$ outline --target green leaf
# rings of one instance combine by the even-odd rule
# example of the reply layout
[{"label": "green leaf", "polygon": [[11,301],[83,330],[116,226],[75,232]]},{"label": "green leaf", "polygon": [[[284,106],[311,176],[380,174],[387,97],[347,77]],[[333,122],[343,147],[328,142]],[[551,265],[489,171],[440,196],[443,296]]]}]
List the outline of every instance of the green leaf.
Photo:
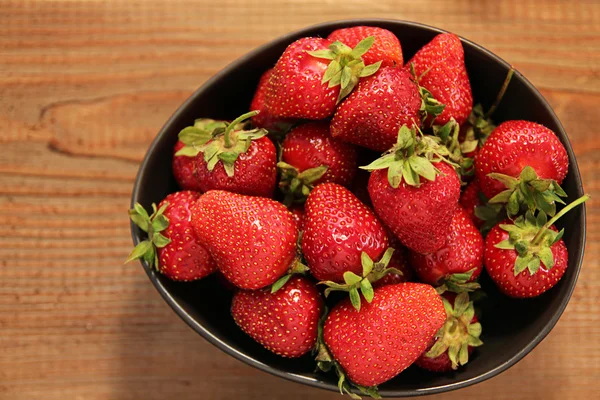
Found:
[{"label": "green leaf", "polygon": [[402,161],[396,161],[391,163],[388,169],[387,177],[390,185],[394,188],[398,188],[402,180],[403,174],[403,170],[405,163]]},{"label": "green leaf", "polygon": [[195,146],[191,146],[186,145],[180,149],[174,154],[175,156],[196,157],[200,152],[200,148]]},{"label": "green leaf", "polygon": [[540,267],[540,261],[539,257],[533,256],[531,256],[527,265],[527,269],[532,277],[535,273],[536,274]]},{"label": "green leaf", "polygon": [[513,216],[518,214],[520,210],[519,194],[520,192],[516,190],[509,196],[509,198],[508,202],[506,206],[507,212],[509,216]]},{"label": "green leaf", "polygon": [[348,86],[350,82],[352,77],[352,73],[351,69],[347,66],[346,66],[342,68],[341,79],[341,87],[342,89],[347,87]]},{"label": "green leaf", "polygon": [[[207,168],[209,171],[213,171],[216,165],[219,161],[219,158],[215,155],[207,161]],[[205,154],[206,156],[206,153]]]},{"label": "green leaf", "polygon": [[160,233],[156,232],[153,236],[152,241],[156,247],[161,248],[162,248],[171,243],[171,240]]},{"label": "green leaf", "polygon": [[398,132],[396,146],[401,149],[405,149],[411,146],[415,143],[415,136],[416,132],[415,132],[414,128],[410,128],[406,125],[402,125],[399,129]]},{"label": "green leaf", "polygon": [[276,292],[281,288],[288,282],[292,275],[290,274],[286,274],[275,282],[275,283],[272,284],[271,288],[271,292],[272,294]]},{"label": "green leaf", "polygon": [[374,297],[374,293],[373,288],[370,281],[368,279],[365,279],[361,280],[360,285],[361,291],[365,299],[368,303],[371,303]]},{"label": "green leaf", "polygon": [[343,275],[344,280],[347,285],[351,286],[356,284],[360,282],[362,278],[351,271],[345,271]]},{"label": "green leaf", "polygon": [[468,331],[469,335],[476,337],[478,337],[481,335],[482,331],[482,326],[478,321],[477,323],[473,323],[468,326]]},{"label": "green leaf", "polygon": [[365,170],[370,171],[389,168],[389,167],[395,160],[395,155],[393,154],[387,154],[380,158],[375,160],[369,164],[370,165],[360,167],[360,168]]},{"label": "green leaf", "polygon": [[389,263],[396,249],[389,247],[385,252],[381,259],[380,258],[379,264],[381,264],[386,267]]},{"label": "green leaf", "polygon": [[464,365],[468,363],[468,345],[467,343],[463,343],[459,351],[458,357],[459,365]]},{"label": "green leaf", "polygon": [[449,317],[453,316],[454,312],[454,310],[452,306],[449,302],[448,300],[443,297],[442,296],[442,300],[444,308],[446,312],[446,315]]},{"label": "green leaf", "polygon": [[504,174],[496,173],[491,173],[487,175],[487,176],[493,179],[495,179],[501,182],[506,187],[509,189],[515,189],[519,182],[519,180],[513,177]]},{"label": "green leaf", "polygon": [[554,265],[554,258],[551,249],[548,247],[543,247],[538,253],[539,258],[540,260],[544,265],[547,270],[553,269]]},{"label": "green leaf", "polygon": [[525,166],[527,167],[524,167],[519,177],[521,182],[526,181],[524,182],[529,182],[537,179],[538,178],[536,173],[534,169],[530,166]]},{"label": "green leaf", "polygon": [[514,272],[514,276],[517,276],[526,269],[527,269],[528,264],[531,260],[531,256],[526,257],[520,256],[519,255],[516,259],[515,263]]},{"label": "green leaf", "polygon": [[354,58],[358,58],[365,54],[372,46],[375,40],[375,36],[368,36],[359,42],[350,53],[350,56]]},{"label": "green leaf", "polygon": [[135,212],[144,218],[148,220],[150,219],[150,218],[147,212],[143,206],[139,203],[135,202],[134,207]]},{"label": "green leaf", "polygon": [[448,349],[448,355],[450,359],[453,366],[453,367],[457,365],[458,365],[458,354],[460,350],[460,346],[458,343],[452,342],[454,343],[451,343]]},{"label": "green leaf", "polygon": [[442,340],[437,340],[430,350],[425,353],[425,356],[429,358],[435,358],[443,354],[448,348],[448,343]]},{"label": "green leaf", "polygon": [[338,103],[350,94],[356,85],[358,81],[357,78],[354,77],[353,76],[347,86],[342,86],[337,99],[337,103]]},{"label": "green leaf", "polygon": [[405,181],[408,185],[414,186],[418,186],[420,185],[420,181],[419,177],[411,167],[409,161],[405,159],[404,164],[402,170],[402,176]]},{"label": "green leaf", "polygon": [[177,138],[185,144],[190,146],[194,145],[199,146],[205,144],[213,138],[212,132],[207,131],[193,126],[188,126],[180,131]]},{"label": "green leaf", "polygon": [[372,75],[376,73],[379,69],[383,61],[379,61],[377,62],[364,67],[361,71],[359,75],[359,77],[367,77]]},{"label": "green leaf", "polygon": [[354,287],[350,290],[349,295],[351,303],[356,310],[360,312],[361,304],[360,295],[357,288],[355,287]]},{"label": "green leaf", "polygon": [[307,53],[314,57],[324,59],[332,60],[336,58],[336,54],[331,50],[327,49],[322,49],[324,50],[308,51],[307,52]]},{"label": "green leaf", "polygon": [[467,340],[467,344],[470,346],[474,347],[478,347],[484,344],[483,343],[478,337],[470,336],[468,336]]},{"label": "green leaf", "polygon": [[361,254],[361,261],[363,272],[362,276],[365,277],[373,270],[374,265],[373,260],[369,257],[367,253],[363,251]]},{"label": "green leaf", "polygon": [[[334,60],[328,66],[322,79],[322,83],[325,83],[330,81],[334,78],[333,77],[341,73],[342,69],[342,67],[340,63]],[[332,87],[331,85],[328,87]]]},{"label": "green leaf", "polygon": [[143,240],[145,241],[140,242],[132,251],[129,255],[126,261],[126,263],[127,263],[136,259],[139,259],[143,257],[145,253],[149,251],[152,247],[152,243],[148,240]]},{"label": "green leaf", "polygon": [[328,170],[328,166],[322,164],[321,166],[313,168],[308,169],[300,173],[298,177],[302,182],[306,184],[310,184],[322,178]]},{"label": "green leaf", "polygon": [[458,295],[455,298],[453,315],[458,318],[459,317],[463,315],[469,305],[469,297],[467,293],[462,293]]},{"label": "green leaf", "polygon": [[511,244],[510,240],[506,239],[508,240],[504,240],[494,245],[494,247],[501,249],[507,250],[511,250],[515,248],[513,244]]},{"label": "green leaf", "polygon": [[549,189],[552,182],[551,180],[543,179],[535,179],[527,183],[536,191],[543,192]]},{"label": "green leaf", "polygon": [[161,214],[158,214],[153,218],[152,225],[154,232],[160,232],[167,228],[169,225],[169,221],[167,217]]},{"label": "green leaf", "polygon": [[145,218],[144,216],[138,214],[135,209],[133,209],[128,211],[131,220],[141,229],[145,232],[149,231],[148,230],[149,224],[149,218]]},{"label": "green leaf", "polygon": [[434,181],[437,174],[435,169],[432,163],[428,160],[422,157],[416,156],[412,156],[408,158],[408,160],[410,165],[413,171],[417,174],[425,178],[430,181]]},{"label": "green leaf", "polygon": [[229,178],[230,176],[230,178],[234,176],[235,168],[234,170],[234,165],[227,162],[223,162],[223,166],[226,173]]},{"label": "green leaf", "polygon": [[513,190],[509,189],[501,192],[489,200],[489,203],[495,204],[496,203],[506,203],[508,202],[510,197],[513,192]]}]

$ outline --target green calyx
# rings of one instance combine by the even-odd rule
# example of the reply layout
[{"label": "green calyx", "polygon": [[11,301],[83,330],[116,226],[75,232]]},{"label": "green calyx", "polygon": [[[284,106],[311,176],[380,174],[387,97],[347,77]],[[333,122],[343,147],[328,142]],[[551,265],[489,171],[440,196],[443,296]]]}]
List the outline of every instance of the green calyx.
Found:
[{"label": "green calyx", "polygon": [[174,155],[176,156],[183,155],[190,157],[194,157],[202,152],[209,171],[213,171],[217,163],[221,161],[224,167],[226,174],[230,177],[234,176],[234,165],[239,155],[247,152],[252,142],[267,135],[268,131],[264,129],[257,129],[245,130],[242,123],[248,119],[258,114],[260,111],[252,111],[237,118],[230,123],[222,121],[214,121],[205,125],[186,127],[179,134],[179,139],[186,145]]},{"label": "green calyx", "polygon": [[394,251],[394,248],[388,248],[379,261],[375,263],[365,252],[361,252],[362,275],[361,277],[350,271],[346,271],[343,275],[344,283],[342,284],[331,281],[322,281],[318,283],[329,286],[325,291],[326,298],[333,291],[344,291],[349,292],[350,300],[354,308],[360,312],[361,305],[360,292],[367,302],[371,303],[374,297],[374,292],[372,283],[380,279],[387,274],[391,272],[402,275],[401,271],[395,268],[387,268]]},{"label": "green calyx", "polygon": [[489,200],[490,204],[505,204],[508,216],[512,218],[520,213],[522,208],[525,208],[532,212],[539,210],[551,216],[555,215],[556,211],[556,203],[566,204],[560,197],[568,196],[555,180],[539,178],[532,167],[526,165],[518,178],[498,173],[490,173],[488,176],[503,183],[508,188]]},{"label": "green calyx", "polygon": [[281,176],[279,184],[280,189],[285,195],[283,203],[287,206],[291,205],[293,203],[304,203],[311,190],[314,188],[314,184],[327,172],[328,167],[324,165],[306,170],[301,172],[293,166],[282,161],[277,164],[277,166],[281,172]]},{"label": "green calyx", "polygon": [[338,41],[331,44],[328,49],[306,52],[314,57],[324,59],[331,60],[326,71],[322,79],[322,83],[328,83],[328,87],[330,88],[340,85],[340,91],[337,99],[337,103],[350,94],[357,84],[360,78],[372,75],[380,68],[382,61],[377,62],[366,66],[362,57],[373,45],[375,38],[374,36],[369,36],[358,43],[354,49]]},{"label": "green calyx", "polygon": [[298,274],[305,275],[309,270],[308,266],[302,263],[301,257],[297,256],[294,260],[289,269],[287,273],[280,278],[274,283],[272,284],[271,289],[272,294],[276,292],[284,286],[294,274]]},{"label": "green calyx", "polygon": [[435,358],[447,352],[452,365],[452,369],[456,370],[460,365],[465,365],[468,361],[468,348],[481,346],[484,343],[479,339],[482,332],[482,325],[478,322],[472,323],[472,319],[475,314],[474,306],[467,293],[463,293],[456,295],[453,307],[448,300],[442,297],[443,304],[446,311],[447,317],[446,321],[440,330],[436,334],[436,341],[429,351],[425,353],[425,357]]},{"label": "green calyx", "polygon": [[463,154],[464,152],[461,144],[459,140],[460,126],[452,117],[449,122],[442,126],[434,125],[433,130],[434,135],[440,139],[440,144],[446,147],[447,151],[446,158],[452,162],[459,176],[462,177],[470,176],[474,174],[474,170],[473,166],[474,162],[473,158],[465,157]]},{"label": "green calyx", "polygon": [[416,84],[417,84],[421,100],[420,113],[422,122],[426,122],[430,118],[430,123],[432,124],[436,117],[440,115],[445,108],[445,104],[442,103],[435,99],[431,92],[425,88],[420,85],[420,80],[430,71],[427,70],[419,76],[417,77],[413,62],[410,65],[410,71]]},{"label": "green calyx", "polygon": [[455,293],[460,293],[473,292],[481,287],[478,282],[469,282],[472,276],[476,269],[475,268],[463,273],[457,273],[449,275],[448,277],[444,279],[442,285],[436,288],[436,290],[440,295],[447,291]]},{"label": "green calyx", "polygon": [[388,169],[388,182],[393,188],[397,188],[403,180],[409,185],[417,187],[421,185],[420,176],[432,182],[440,172],[432,163],[441,161],[446,162],[454,166],[455,164],[447,159],[448,151],[446,147],[440,144],[440,138],[428,135],[423,135],[419,129],[417,137],[417,130],[404,125],[399,128],[397,143],[380,158],[367,165],[359,168],[370,171],[382,169]]},{"label": "green calyx", "polygon": [[533,276],[539,269],[542,263],[548,271],[554,267],[555,261],[551,250],[551,246],[558,242],[562,237],[564,233],[564,229],[557,232],[550,228],[559,218],[575,207],[589,199],[590,195],[585,195],[571,203],[565,207],[552,218],[548,221],[547,214],[543,211],[539,211],[536,217],[532,211],[527,211],[525,216],[521,216],[516,219],[513,224],[501,224],[500,228],[509,233],[509,238],[495,245],[497,249],[512,250],[517,252],[517,256],[514,267],[514,277],[526,270]]},{"label": "green calyx", "polygon": [[141,241],[132,251],[126,261],[127,263],[136,259],[143,259],[148,265],[153,266],[158,272],[159,268],[159,260],[157,252],[157,248],[163,248],[172,241],[160,233],[169,227],[169,219],[163,214],[167,207],[168,203],[163,204],[158,210],[154,203],[152,204],[153,212],[150,216],[140,203],[136,203],[133,209],[129,210],[129,214],[131,221],[137,225],[142,230],[147,233],[148,239]]},{"label": "green calyx", "polygon": [[352,388],[356,388],[363,394],[376,399],[381,399],[381,396],[379,395],[377,386],[367,387],[355,384],[348,380],[344,371],[340,364],[336,361],[325,343],[323,333],[323,328],[328,315],[328,310],[326,306],[318,324],[318,330],[317,341],[313,350],[313,354],[316,354],[315,360],[317,361],[317,369],[327,373],[333,369],[338,377],[338,387],[341,394],[346,394],[354,400],[361,400],[361,397],[351,391]]},{"label": "green calyx", "polygon": [[479,192],[478,194],[481,205],[475,206],[474,213],[477,218],[484,221],[479,230],[484,238],[490,230],[497,224],[506,218],[506,210],[503,204],[494,204],[490,203],[483,193]]}]

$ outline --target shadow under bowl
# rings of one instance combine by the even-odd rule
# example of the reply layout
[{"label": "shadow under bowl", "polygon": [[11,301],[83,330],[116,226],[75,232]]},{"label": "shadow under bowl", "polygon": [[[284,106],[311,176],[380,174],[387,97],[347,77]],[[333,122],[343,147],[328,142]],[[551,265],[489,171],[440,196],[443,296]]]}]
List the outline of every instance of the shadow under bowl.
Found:
[{"label": "shadow under bowl", "polygon": [[[572,211],[560,220],[558,225],[566,230],[564,240],[569,252],[568,268],[563,278],[553,289],[534,299],[516,300],[502,296],[488,278],[483,277],[482,284],[489,297],[483,312],[484,331],[482,337],[485,345],[475,351],[469,363],[457,372],[442,374],[428,373],[413,366],[379,387],[381,396],[400,397],[438,393],[460,388],[489,379],[515,364],[541,342],[554,326],[563,312],[573,292],[582,263],[585,240],[585,205]],[[443,30],[412,22],[376,19],[361,19],[324,23],[282,36],[251,52],[231,64],[210,79],[182,104],[161,130],[151,145],[140,167],[133,190],[132,203],[138,202],[148,209],[153,202],[157,203],[168,194],[178,190],[171,172],[172,151],[178,132],[198,118],[231,119],[247,111],[260,75],[273,66],[286,47],[296,39],[308,36],[326,36],[335,29],[359,25],[379,26],[395,33],[402,43],[405,61]],[[296,360],[283,359],[267,351],[237,328],[229,313],[231,293],[221,288],[214,276],[192,283],[175,283],[142,263],[150,279],[164,299],[183,320],[204,338],[228,354],[254,367],[292,381],[334,391],[338,390],[334,374],[314,373],[315,364],[309,355]],[[563,185],[570,201],[583,195],[581,178],[570,142],[560,122],[547,102],[533,85],[516,71],[504,97],[494,116],[497,122],[515,119],[525,119],[542,124],[555,131],[567,150],[571,167]],[[465,52],[465,59],[475,101],[483,104],[485,110],[491,105],[510,67],[507,63],[489,51],[466,39],[461,39]],[[142,231],[132,224],[132,235],[135,244],[144,239]]]}]

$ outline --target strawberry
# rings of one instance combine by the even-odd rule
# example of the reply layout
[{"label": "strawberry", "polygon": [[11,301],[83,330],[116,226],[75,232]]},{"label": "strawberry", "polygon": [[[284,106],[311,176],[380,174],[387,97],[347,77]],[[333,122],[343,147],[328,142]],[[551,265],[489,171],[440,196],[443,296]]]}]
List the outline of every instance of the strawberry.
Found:
[{"label": "strawberry", "polygon": [[194,125],[183,129],[179,134],[179,139],[186,145],[174,155],[178,156],[195,157],[196,173],[198,185],[203,192],[216,189],[257,196],[272,197],[276,181],[276,168],[277,156],[275,146],[266,136],[268,132],[263,129],[244,130],[241,123],[249,118],[257,115],[259,111],[253,111],[239,117],[231,123],[219,121],[203,126]]},{"label": "strawberry", "polygon": [[340,375],[340,388],[349,392],[348,384],[344,381],[346,376],[364,392],[370,394],[376,394],[376,386],[391,379],[412,364],[423,352],[446,320],[446,313],[441,299],[432,286],[416,283],[402,283],[376,288],[373,302],[364,305],[359,312],[351,304],[349,299],[344,299],[333,308],[326,319],[323,330],[324,347],[320,345],[318,360],[321,368],[334,361]]},{"label": "strawberry", "polygon": [[546,214],[541,210],[536,217],[531,211],[513,221],[506,220],[492,228],[485,241],[485,267],[490,277],[494,280],[500,291],[509,296],[519,298],[526,298],[535,297],[550,289],[561,279],[565,272],[568,264],[568,253],[562,237],[564,230],[558,231],[553,225],[557,219],[573,208],[587,200],[589,196],[585,195],[565,207],[551,219],[547,220]]},{"label": "strawberry", "polygon": [[388,238],[384,227],[372,211],[358,200],[349,190],[340,185],[332,183],[325,183],[316,187],[310,194],[305,204],[305,228],[302,240],[302,251],[312,274],[316,279],[324,281],[344,282],[344,273],[349,271],[356,275],[362,275],[363,269],[361,253],[365,253],[369,259],[379,259],[388,247]]},{"label": "strawberry", "polygon": [[173,174],[177,183],[182,190],[189,190],[198,192],[202,191],[195,172],[195,162],[193,157],[177,156],[174,155],[186,145],[182,142],[178,140],[174,148],[174,154],[172,162],[172,168]]},{"label": "strawberry", "polygon": [[400,241],[405,246],[414,252],[427,253],[435,251],[444,245],[460,195],[460,181],[453,167],[437,158],[430,159],[431,154],[437,152],[433,138],[426,136],[417,138],[415,131],[403,126],[399,131],[397,144],[381,158],[362,168],[373,171],[369,180],[368,188],[375,212]]},{"label": "strawberry", "polygon": [[374,36],[374,42],[372,46],[362,57],[365,64],[372,64],[381,61],[381,67],[389,66],[394,67],[403,65],[403,58],[401,45],[397,37],[390,31],[379,27],[363,26],[354,26],[356,27],[344,28],[336,30],[329,35],[327,39],[333,41],[339,41],[350,47],[354,47],[362,40],[370,36]]},{"label": "strawberry", "polygon": [[285,274],[287,270],[295,264],[298,230],[292,214],[280,203],[267,198],[242,195],[225,191],[216,190],[205,193],[199,200],[193,210],[192,224],[200,242],[209,250],[219,269],[230,282],[242,289],[258,289],[272,284]]},{"label": "strawberry", "polygon": [[383,67],[374,75],[361,81],[356,89],[338,108],[331,123],[331,135],[335,138],[380,152],[385,151],[392,147],[396,141],[399,128],[404,125],[411,127],[420,122],[420,111],[422,102],[417,85],[412,80],[410,73],[400,68]]},{"label": "strawberry", "polygon": [[478,278],[483,268],[483,258],[484,242],[480,233],[462,207],[458,206],[455,211],[449,230],[445,239],[445,243],[439,250],[426,254],[421,254],[414,252],[409,252],[409,260],[411,265],[421,281],[435,286],[446,285],[442,287],[454,292],[471,291],[480,287],[474,282]]},{"label": "strawberry", "polygon": [[324,303],[318,290],[307,278],[294,276],[280,289],[274,293],[264,289],[252,291],[240,290],[233,297],[231,308],[231,313],[237,325],[247,334],[271,352],[284,357],[293,358],[302,356],[314,347],[317,339],[317,330],[319,320],[324,308]]},{"label": "strawberry", "polygon": [[475,215],[475,208],[482,205],[480,194],[480,190],[478,181],[476,179],[468,184],[465,189],[462,193],[459,201],[464,210],[473,222],[477,228],[480,228],[484,221],[480,219]]},{"label": "strawberry", "polygon": [[148,239],[141,242],[136,246],[128,258],[127,262],[137,259],[144,259],[148,265],[169,278],[176,281],[190,281],[200,279],[214,272],[217,268],[207,249],[200,244],[193,230],[191,223],[192,207],[201,195],[192,191],[181,191],[170,194],[161,201],[158,208],[153,204],[153,212],[150,216],[138,202],[129,213],[131,220],[141,229],[148,234]]},{"label": "strawberry", "polygon": [[342,43],[314,37],[307,37],[298,40],[288,46],[274,67],[265,92],[265,105],[271,114],[279,117],[318,120],[332,116],[337,104],[353,90],[360,78],[374,74],[379,67],[380,62],[366,66],[360,57],[367,52],[374,42],[374,37],[365,38],[352,49]]},{"label": "strawberry", "polygon": [[483,342],[479,338],[482,328],[475,314],[473,302],[469,300],[469,296],[466,292],[458,295],[450,293],[444,293],[442,299],[446,312],[446,321],[443,326],[436,334],[432,344],[415,362],[416,365],[427,370],[437,372],[449,372],[468,362],[468,358],[474,347],[482,346]]},{"label": "strawberry", "polygon": [[456,35],[448,33],[438,35],[415,54],[405,67],[406,70],[413,69],[419,85],[429,91],[436,100],[445,106],[441,114],[435,118],[434,123],[440,125],[444,125],[453,117],[460,126],[467,120],[473,105],[473,99],[469,80],[464,61],[464,51],[460,39]]},{"label": "strawberry", "polygon": [[301,205],[295,205],[291,207],[290,206],[289,210],[292,214],[293,218],[297,225],[299,231],[304,231],[304,213],[305,215],[304,207]]},{"label": "strawberry", "polygon": [[250,105],[250,110],[256,110],[260,113],[251,118],[253,125],[259,128],[267,129],[270,132],[278,134],[285,134],[291,127],[295,121],[294,119],[289,119],[277,117],[271,114],[265,105],[265,95],[270,77],[272,73],[273,69],[269,69],[261,75],[257,87]]},{"label": "strawberry", "polygon": [[303,202],[312,188],[320,183],[331,182],[346,186],[350,185],[354,177],[357,166],[357,149],[353,146],[332,138],[329,133],[329,124],[325,122],[315,122],[298,126],[287,134],[282,144],[282,161],[277,165],[283,173],[279,186],[286,195],[285,204],[289,204],[293,201]]},{"label": "strawberry", "polygon": [[555,213],[555,202],[563,202],[559,197],[567,196],[559,186],[568,172],[568,157],[564,147],[556,135],[549,129],[534,122],[515,120],[502,123],[492,132],[475,158],[475,171],[482,191],[491,203],[507,203],[508,216],[516,216],[523,205],[533,212],[539,208],[551,216]]}]

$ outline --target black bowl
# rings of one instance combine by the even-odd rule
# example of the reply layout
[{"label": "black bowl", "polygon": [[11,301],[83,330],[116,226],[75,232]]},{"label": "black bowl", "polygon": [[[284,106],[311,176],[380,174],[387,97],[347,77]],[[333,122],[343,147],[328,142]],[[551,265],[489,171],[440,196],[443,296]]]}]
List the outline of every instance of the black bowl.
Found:
[{"label": "black bowl", "polygon": [[[564,239],[570,254],[567,272],[555,287],[538,298],[527,300],[514,300],[500,295],[488,279],[482,282],[490,296],[483,317],[485,345],[475,351],[468,365],[454,373],[442,374],[426,373],[413,366],[379,388],[382,396],[411,396],[437,393],[460,388],[491,378],[515,364],[534,348],[552,329],[563,312],[573,292],[583,259],[585,239],[585,206],[572,211],[558,223],[567,230]],[[231,119],[246,112],[261,73],[273,66],[288,44],[299,38],[309,36],[326,36],[335,29],[358,25],[374,25],[393,31],[401,41],[405,60],[443,30],[415,23],[393,20],[366,19],[331,22],[313,26],[281,37],[253,51],[234,62],[209,80],[188,99],[167,122],[151,145],[140,168],[133,190],[132,203],[139,202],[147,208],[178,189],[171,173],[172,150],[179,131],[199,117]],[[181,318],[207,340],[228,354],[250,365],[286,379],[320,388],[337,391],[336,378],[330,374],[314,373],[314,364],[310,356],[291,361],[274,355],[254,342],[237,328],[229,314],[230,294],[215,284],[215,276],[193,283],[175,283],[157,273],[144,263],[144,268],[153,284],[166,301]],[[529,81],[516,71],[503,100],[493,117],[499,122],[512,119],[524,119],[540,123],[555,131],[568,151],[570,169],[563,185],[571,200],[583,195],[581,178],[570,142],[560,122],[548,103]],[[483,103],[485,109],[491,105],[509,69],[509,64],[487,50],[462,38],[467,66],[475,101]],[[135,245],[143,238],[143,233],[132,224],[132,234]]]}]

